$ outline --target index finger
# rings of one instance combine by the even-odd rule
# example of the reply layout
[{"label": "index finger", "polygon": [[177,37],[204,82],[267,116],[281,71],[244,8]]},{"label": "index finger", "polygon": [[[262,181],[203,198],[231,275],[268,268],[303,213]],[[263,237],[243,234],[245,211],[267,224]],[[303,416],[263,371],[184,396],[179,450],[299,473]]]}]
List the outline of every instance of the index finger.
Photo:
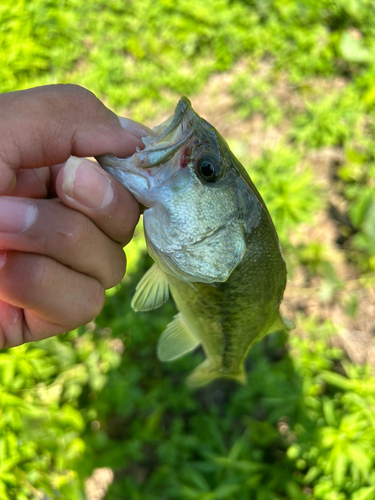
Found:
[{"label": "index finger", "polygon": [[72,155],[82,157],[109,153],[123,158],[134,153],[137,147],[143,148],[143,142],[137,137],[124,130],[115,114],[111,111],[89,91],[76,85],[66,85],[53,85],[8,93],[0,95],[0,194],[10,194],[15,187],[15,173],[22,168],[37,168],[65,162]]}]

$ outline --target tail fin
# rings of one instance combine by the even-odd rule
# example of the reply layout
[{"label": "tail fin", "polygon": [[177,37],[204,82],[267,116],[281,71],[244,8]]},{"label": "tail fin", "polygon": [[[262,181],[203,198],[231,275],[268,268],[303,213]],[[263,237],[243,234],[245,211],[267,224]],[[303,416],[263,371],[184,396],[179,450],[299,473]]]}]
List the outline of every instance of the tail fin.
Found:
[{"label": "tail fin", "polygon": [[238,372],[229,372],[218,370],[212,368],[208,359],[207,359],[199,365],[189,376],[187,380],[187,384],[191,387],[198,387],[203,386],[211,382],[216,379],[221,378],[225,378],[235,380],[239,383],[243,385],[247,383],[246,373],[242,362],[240,366]]}]

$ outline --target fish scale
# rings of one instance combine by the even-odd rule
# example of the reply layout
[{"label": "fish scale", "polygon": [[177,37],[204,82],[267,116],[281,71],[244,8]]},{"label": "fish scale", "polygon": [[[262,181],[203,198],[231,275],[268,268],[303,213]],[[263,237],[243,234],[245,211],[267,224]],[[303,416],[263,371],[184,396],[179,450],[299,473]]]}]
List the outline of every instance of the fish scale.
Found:
[{"label": "fish scale", "polygon": [[[260,340],[276,322],[275,330],[284,327],[279,324],[279,308],[286,282],[285,264],[278,249],[276,233],[268,223],[268,219],[265,215],[262,221],[254,232],[241,265],[236,268],[226,282],[210,284],[194,284],[194,288],[181,282],[174,277],[168,276],[172,295],[179,310],[182,310],[190,322],[193,331],[198,331],[207,357],[216,360],[203,370],[199,369],[190,376],[190,385],[203,385],[204,381],[216,378],[217,372],[244,381],[243,363],[247,353],[254,342]],[[269,247],[269,239],[274,239],[273,251],[268,248],[269,257],[265,260],[262,254],[264,246]]]},{"label": "fish scale", "polygon": [[179,312],[159,339],[157,351],[161,361],[171,361],[184,355],[201,345],[206,355],[205,361],[195,369],[188,379],[190,386],[201,386],[219,377],[231,378],[245,384],[244,360],[251,346],[269,332],[292,327],[280,317],[279,309],[286,283],[286,269],[275,229],[265,204],[246,171],[230,150],[227,144],[214,127],[196,114],[187,98],[182,98],[177,105],[174,116],[154,129],[158,135],[144,139],[145,149],[125,159],[104,155],[97,158],[101,166],[129,189],[146,208],[144,212],[144,226],[148,250],[155,263],[138,284],[132,305],[136,311],[145,311],[161,306],[171,293]]}]

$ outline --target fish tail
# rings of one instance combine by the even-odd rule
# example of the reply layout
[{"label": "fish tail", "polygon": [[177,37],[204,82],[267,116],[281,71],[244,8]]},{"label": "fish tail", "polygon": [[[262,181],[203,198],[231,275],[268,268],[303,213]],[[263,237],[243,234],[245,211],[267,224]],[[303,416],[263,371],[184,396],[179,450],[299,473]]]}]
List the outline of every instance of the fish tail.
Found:
[{"label": "fish tail", "polygon": [[227,371],[214,369],[210,364],[209,360],[205,360],[191,373],[187,380],[187,384],[191,387],[199,387],[207,384],[219,378],[223,378],[230,379],[234,380],[243,385],[247,384],[247,380],[245,370],[242,363],[238,371],[234,372],[229,372]]}]

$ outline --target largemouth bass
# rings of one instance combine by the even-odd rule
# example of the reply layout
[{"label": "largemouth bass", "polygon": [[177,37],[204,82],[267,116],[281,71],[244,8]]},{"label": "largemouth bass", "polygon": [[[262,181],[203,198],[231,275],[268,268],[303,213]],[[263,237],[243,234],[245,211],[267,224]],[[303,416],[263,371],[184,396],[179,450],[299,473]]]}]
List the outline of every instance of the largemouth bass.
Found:
[{"label": "largemouth bass", "polygon": [[155,263],[138,284],[132,303],[134,310],[143,311],[159,307],[167,300],[170,292],[179,311],[159,339],[157,350],[159,359],[163,361],[172,361],[202,345],[207,358],[187,379],[191,386],[202,386],[218,377],[233,378],[245,384],[244,360],[251,346],[269,332],[285,328],[278,310],[286,284],[286,269],[275,229],[265,204],[244,168],[235,157],[217,130],[194,111],[189,100],[183,96],[179,102],[172,117],[154,129],[156,136],[143,138],[145,149],[124,160],[106,154],[97,158],[101,166],[131,191],[139,202],[147,207],[143,214],[145,234],[148,250]]}]

